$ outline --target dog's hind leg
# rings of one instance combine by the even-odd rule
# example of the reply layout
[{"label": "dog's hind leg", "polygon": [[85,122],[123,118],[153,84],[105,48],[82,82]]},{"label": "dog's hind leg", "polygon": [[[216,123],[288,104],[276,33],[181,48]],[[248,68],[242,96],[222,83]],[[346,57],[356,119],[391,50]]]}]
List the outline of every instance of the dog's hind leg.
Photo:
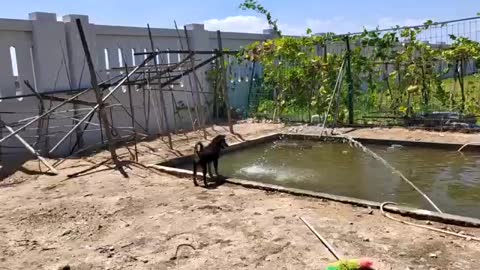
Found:
[{"label": "dog's hind leg", "polygon": [[197,162],[193,162],[193,177],[194,185],[197,186],[198,186],[198,184],[196,180],[197,174],[197,168],[198,164],[195,163]]},{"label": "dog's hind leg", "polygon": [[206,178],[207,168],[207,163],[203,163],[202,166],[203,176],[204,186],[207,187],[208,187],[207,176]]},{"label": "dog's hind leg", "polygon": [[216,176],[216,178],[215,178],[218,185],[221,181],[223,181],[223,179],[221,179],[221,177],[218,171],[218,159],[216,159],[212,162],[214,163],[214,167]]}]

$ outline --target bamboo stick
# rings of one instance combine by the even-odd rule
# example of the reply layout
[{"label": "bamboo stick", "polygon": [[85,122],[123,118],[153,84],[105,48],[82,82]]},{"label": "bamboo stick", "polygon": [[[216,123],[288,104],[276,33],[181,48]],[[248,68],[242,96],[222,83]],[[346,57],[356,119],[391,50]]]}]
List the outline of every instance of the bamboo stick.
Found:
[{"label": "bamboo stick", "polygon": [[328,241],[315,230],[303,217],[300,217],[300,218],[303,222],[310,230],[322,243],[328,250],[336,259],[338,261],[342,260],[335,250],[328,242]]}]

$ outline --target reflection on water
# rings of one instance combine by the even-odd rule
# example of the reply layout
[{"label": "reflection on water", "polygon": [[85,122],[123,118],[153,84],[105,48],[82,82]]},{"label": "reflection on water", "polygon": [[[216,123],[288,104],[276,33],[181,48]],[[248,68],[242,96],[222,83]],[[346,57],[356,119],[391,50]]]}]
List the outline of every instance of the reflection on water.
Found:
[{"label": "reflection on water", "polygon": [[[347,144],[290,140],[261,145],[222,156],[220,163],[220,172],[224,175],[291,187],[353,197],[381,202],[386,201],[393,201],[415,207],[433,210],[423,197],[397,175],[393,173],[382,164],[360,150],[351,147]],[[443,212],[480,218],[480,153],[470,153],[460,154],[456,152],[434,149],[413,147],[366,145],[372,150],[381,156],[413,182],[435,202]]]}]

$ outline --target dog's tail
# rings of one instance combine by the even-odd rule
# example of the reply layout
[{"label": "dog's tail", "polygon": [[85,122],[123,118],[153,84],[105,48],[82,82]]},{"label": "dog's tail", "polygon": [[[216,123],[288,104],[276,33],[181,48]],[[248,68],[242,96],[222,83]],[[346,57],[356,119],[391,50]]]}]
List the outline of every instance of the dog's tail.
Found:
[{"label": "dog's tail", "polygon": [[201,142],[199,142],[195,145],[194,150],[194,152],[197,156],[202,150],[203,152],[204,146]]}]

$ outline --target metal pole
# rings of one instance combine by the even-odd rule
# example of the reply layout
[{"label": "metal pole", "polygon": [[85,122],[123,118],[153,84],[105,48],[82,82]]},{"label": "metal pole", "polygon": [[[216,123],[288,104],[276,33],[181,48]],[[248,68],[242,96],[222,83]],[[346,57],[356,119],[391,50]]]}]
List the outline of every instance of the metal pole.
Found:
[{"label": "metal pole", "polygon": [[345,35],[346,46],[346,50],[347,50],[346,54],[347,58],[347,78],[346,78],[348,86],[348,97],[349,123],[350,125],[354,123],[354,99],[353,101],[354,95],[354,90],[352,74],[351,69],[351,56],[350,39],[348,34],[346,37]]}]

